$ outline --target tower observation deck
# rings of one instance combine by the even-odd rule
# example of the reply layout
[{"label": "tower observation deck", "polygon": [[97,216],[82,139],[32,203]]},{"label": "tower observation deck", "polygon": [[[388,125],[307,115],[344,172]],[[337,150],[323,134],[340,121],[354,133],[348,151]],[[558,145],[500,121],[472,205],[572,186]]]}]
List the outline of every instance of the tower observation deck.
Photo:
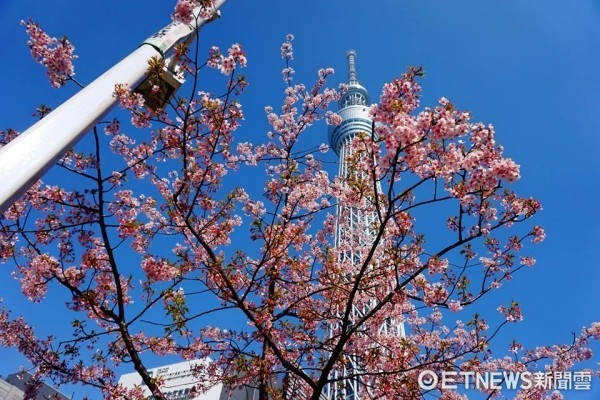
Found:
[{"label": "tower observation deck", "polygon": [[[363,174],[367,172],[358,172],[349,167],[347,160],[351,157],[355,160],[364,157],[371,157],[371,154],[351,154],[356,151],[354,146],[349,146],[353,139],[360,133],[370,136],[373,134],[373,122],[369,116],[370,100],[368,92],[358,81],[356,66],[356,53],[353,49],[347,52],[348,72],[348,88],[339,101],[339,110],[337,114],[343,119],[339,125],[329,127],[328,137],[330,146],[339,157],[339,176],[343,178],[351,178],[351,174]],[[372,243],[375,239],[373,228],[376,224],[377,216],[375,210],[341,206],[337,209],[338,219],[334,241],[335,247],[344,250],[338,252],[338,262],[353,263],[358,268],[362,267],[364,255],[357,248]],[[350,355],[348,363],[332,372],[331,380],[335,381],[326,387],[326,397],[330,400],[362,400],[371,397],[367,395],[370,385],[369,378],[361,373],[363,369],[359,357]],[[386,323],[379,328],[378,334],[405,336],[403,324],[386,319]],[[352,306],[352,320],[360,319],[368,309],[372,309],[375,303]],[[332,324],[329,328],[329,335],[334,336],[339,329],[339,324]],[[376,188],[381,191],[379,183]],[[358,241],[358,246],[353,245]]]},{"label": "tower observation deck", "polygon": [[[340,157],[340,166],[344,160],[342,153],[345,147],[359,132],[372,133],[372,121],[369,117],[369,112],[370,100],[368,91],[358,82],[355,62],[356,54],[355,50],[349,50],[347,54],[348,64],[348,89],[339,100],[339,109],[338,113],[342,119],[342,123],[337,126],[330,126],[329,133],[329,140],[330,146]],[[340,176],[343,172],[340,168]]]}]

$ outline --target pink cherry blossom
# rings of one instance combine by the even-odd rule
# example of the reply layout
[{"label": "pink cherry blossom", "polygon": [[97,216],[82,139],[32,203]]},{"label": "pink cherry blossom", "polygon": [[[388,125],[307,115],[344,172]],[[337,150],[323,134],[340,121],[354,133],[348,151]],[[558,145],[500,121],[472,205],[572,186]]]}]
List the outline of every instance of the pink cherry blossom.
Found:
[{"label": "pink cherry blossom", "polygon": [[78,57],[73,54],[75,48],[66,37],[59,39],[49,36],[35,21],[29,20],[20,22],[25,26],[29,39],[27,43],[30,48],[31,54],[33,58],[47,69],[46,73],[50,80],[51,85],[56,88],[63,86],[66,82],[74,76],[74,69],[72,61]]},{"label": "pink cherry blossom", "polygon": [[197,16],[201,18],[209,20],[213,18],[216,12],[215,5],[215,0],[178,0],[172,15],[173,20],[181,22],[189,25],[195,17],[193,12],[197,7],[199,11]]},{"label": "pink cherry blossom", "polygon": [[[518,193],[512,183],[521,178],[519,164],[504,155],[493,126],[473,120],[474,116],[443,97],[430,108],[420,106],[422,68],[409,68],[405,74],[385,84],[378,102],[369,108],[375,132],[356,132],[339,151],[342,162],[337,176],[327,166],[332,163],[329,145],[306,144],[316,128],[345,122],[332,106],[353,86],[330,87],[334,69],[321,68],[310,85],[295,81],[293,36],[288,35],[282,46],[282,104],[265,107],[265,133],[252,141],[239,129],[244,121],[243,92],[248,82],[237,72],[248,63],[241,45],[235,43],[225,52],[213,46],[205,60],[189,49],[179,48],[180,63],[193,90],[183,90],[160,110],[151,110],[142,96],[123,84],[114,87],[114,96],[131,116],[132,129],[111,118],[100,122],[81,147],[72,148],[59,162],[63,175],[48,175],[48,183],[38,182],[4,214],[0,231],[0,257],[20,284],[24,296],[42,306],[62,304],[72,317],[67,335],[48,336],[34,330],[23,318],[0,309],[0,345],[15,348],[27,358],[35,377],[48,377],[61,384],[78,383],[97,388],[103,398],[141,400],[149,396],[138,387],[129,390],[117,384],[117,371],[135,369],[154,398],[166,400],[166,381],[148,374],[148,366],[162,356],[188,360],[210,356],[214,361],[194,372],[201,381],[192,391],[197,394],[220,382],[235,388],[259,387],[263,399],[284,397],[278,381],[282,374],[312,400],[317,400],[329,388],[342,388],[348,379],[360,380],[360,398],[397,399],[422,398],[417,379],[424,369],[437,372],[566,371],[591,358],[590,341],[600,339],[600,323],[592,323],[575,336],[572,343],[528,348],[516,341],[499,349],[494,345],[500,329],[525,318],[517,301],[497,307],[499,314],[481,316],[472,305],[493,290],[504,290],[536,261],[525,252],[545,238],[544,229],[529,222],[542,207],[538,200]],[[35,60],[47,60],[50,49],[61,48],[55,57],[73,55],[70,43],[49,38],[35,24],[27,24]],[[203,18],[212,16],[214,2],[179,0],[173,14],[174,20],[192,24],[196,6]],[[200,73],[204,67],[220,70],[208,93]],[[444,399],[458,399],[466,396],[439,386],[429,394]],[[558,397],[548,390],[518,392],[517,398]],[[59,85],[73,74],[48,61]],[[3,144],[19,134],[9,129],[0,135]],[[490,397],[506,394],[481,390]]]}]

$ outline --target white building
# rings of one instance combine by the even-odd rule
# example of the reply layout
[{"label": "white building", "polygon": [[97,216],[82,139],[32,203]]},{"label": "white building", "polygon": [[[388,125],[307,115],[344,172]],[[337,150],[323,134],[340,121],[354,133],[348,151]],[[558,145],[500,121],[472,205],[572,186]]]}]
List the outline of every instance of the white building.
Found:
[{"label": "white building", "polygon": [[24,392],[15,386],[0,378],[0,400],[22,400],[24,396]]},{"label": "white building", "polygon": [[[198,384],[205,382],[200,377],[194,374],[193,369],[196,366],[205,366],[211,361],[208,359],[202,359],[177,363],[147,370],[153,378],[160,377],[164,380],[163,392],[169,400],[220,400],[220,396],[223,388],[223,384],[216,384],[203,394],[193,397],[190,393],[193,387]],[[151,392],[144,384],[140,375],[136,372],[122,375],[119,380],[120,384],[127,388],[132,388],[138,386],[142,387],[150,397]]]},{"label": "white building", "polygon": [[[32,378],[31,375],[25,372],[11,374],[5,380],[0,378],[0,400],[23,400],[28,386],[31,385],[30,379]],[[69,398],[62,394],[52,387],[44,383],[42,383],[38,390],[37,400],[69,400]]]},{"label": "white building", "polygon": [[[195,366],[202,366],[206,367],[212,361],[208,358],[183,362],[159,367],[147,370],[153,378],[160,377],[164,380],[163,393],[169,400],[258,400],[258,391],[252,388],[244,388],[238,389],[230,393],[229,389],[221,383],[216,383],[205,392],[199,395],[194,396],[191,391],[193,387],[199,384],[203,384],[210,380],[209,376],[203,377],[193,371]],[[120,384],[127,388],[142,387],[151,399],[151,394],[149,390],[142,381],[141,376],[136,372],[122,375],[119,380]]]}]

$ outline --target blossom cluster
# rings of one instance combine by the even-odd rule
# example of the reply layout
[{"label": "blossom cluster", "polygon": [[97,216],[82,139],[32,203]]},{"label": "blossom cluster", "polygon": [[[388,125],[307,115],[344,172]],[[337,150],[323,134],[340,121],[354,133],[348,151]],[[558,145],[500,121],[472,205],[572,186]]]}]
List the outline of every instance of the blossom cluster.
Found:
[{"label": "blossom cluster", "polygon": [[67,80],[74,76],[73,60],[77,58],[74,52],[74,47],[70,41],[65,37],[58,39],[54,37],[50,37],[35,21],[27,20],[20,23],[25,26],[29,39],[27,43],[30,49],[31,54],[35,61],[47,68],[46,73],[52,86],[56,88],[63,86]]},{"label": "blossom cluster", "polygon": [[223,55],[218,47],[213,46],[210,51],[207,63],[209,67],[215,68],[220,70],[222,74],[227,75],[231,73],[235,69],[238,64],[242,67],[246,67],[247,61],[245,54],[240,45],[236,43],[229,48],[227,52],[227,56]]},{"label": "blossom cluster", "polygon": [[[207,20],[212,19],[215,15],[216,11],[215,4],[215,0],[178,0],[173,11],[172,16],[173,20],[188,24],[189,24],[197,17]],[[194,10],[198,9],[197,15],[194,14]]]}]

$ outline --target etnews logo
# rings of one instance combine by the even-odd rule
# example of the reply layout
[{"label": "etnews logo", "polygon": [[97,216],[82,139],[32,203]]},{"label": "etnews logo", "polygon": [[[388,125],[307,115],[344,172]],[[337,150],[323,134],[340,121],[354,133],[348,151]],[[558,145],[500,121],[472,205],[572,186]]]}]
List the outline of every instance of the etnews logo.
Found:
[{"label": "etnews logo", "polygon": [[419,374],[418,381],[419,387],[425,390],[431,390],[436,388],[447,389],[456,389],[460,386],[466,389],[491,390],[509,389],[516,390],[540,389],[551,390],[591,390],[592,371],[532,372],[511,372],[507,371],[499,372],[443,371],[439,373],[429,370],[424,370]]}]

